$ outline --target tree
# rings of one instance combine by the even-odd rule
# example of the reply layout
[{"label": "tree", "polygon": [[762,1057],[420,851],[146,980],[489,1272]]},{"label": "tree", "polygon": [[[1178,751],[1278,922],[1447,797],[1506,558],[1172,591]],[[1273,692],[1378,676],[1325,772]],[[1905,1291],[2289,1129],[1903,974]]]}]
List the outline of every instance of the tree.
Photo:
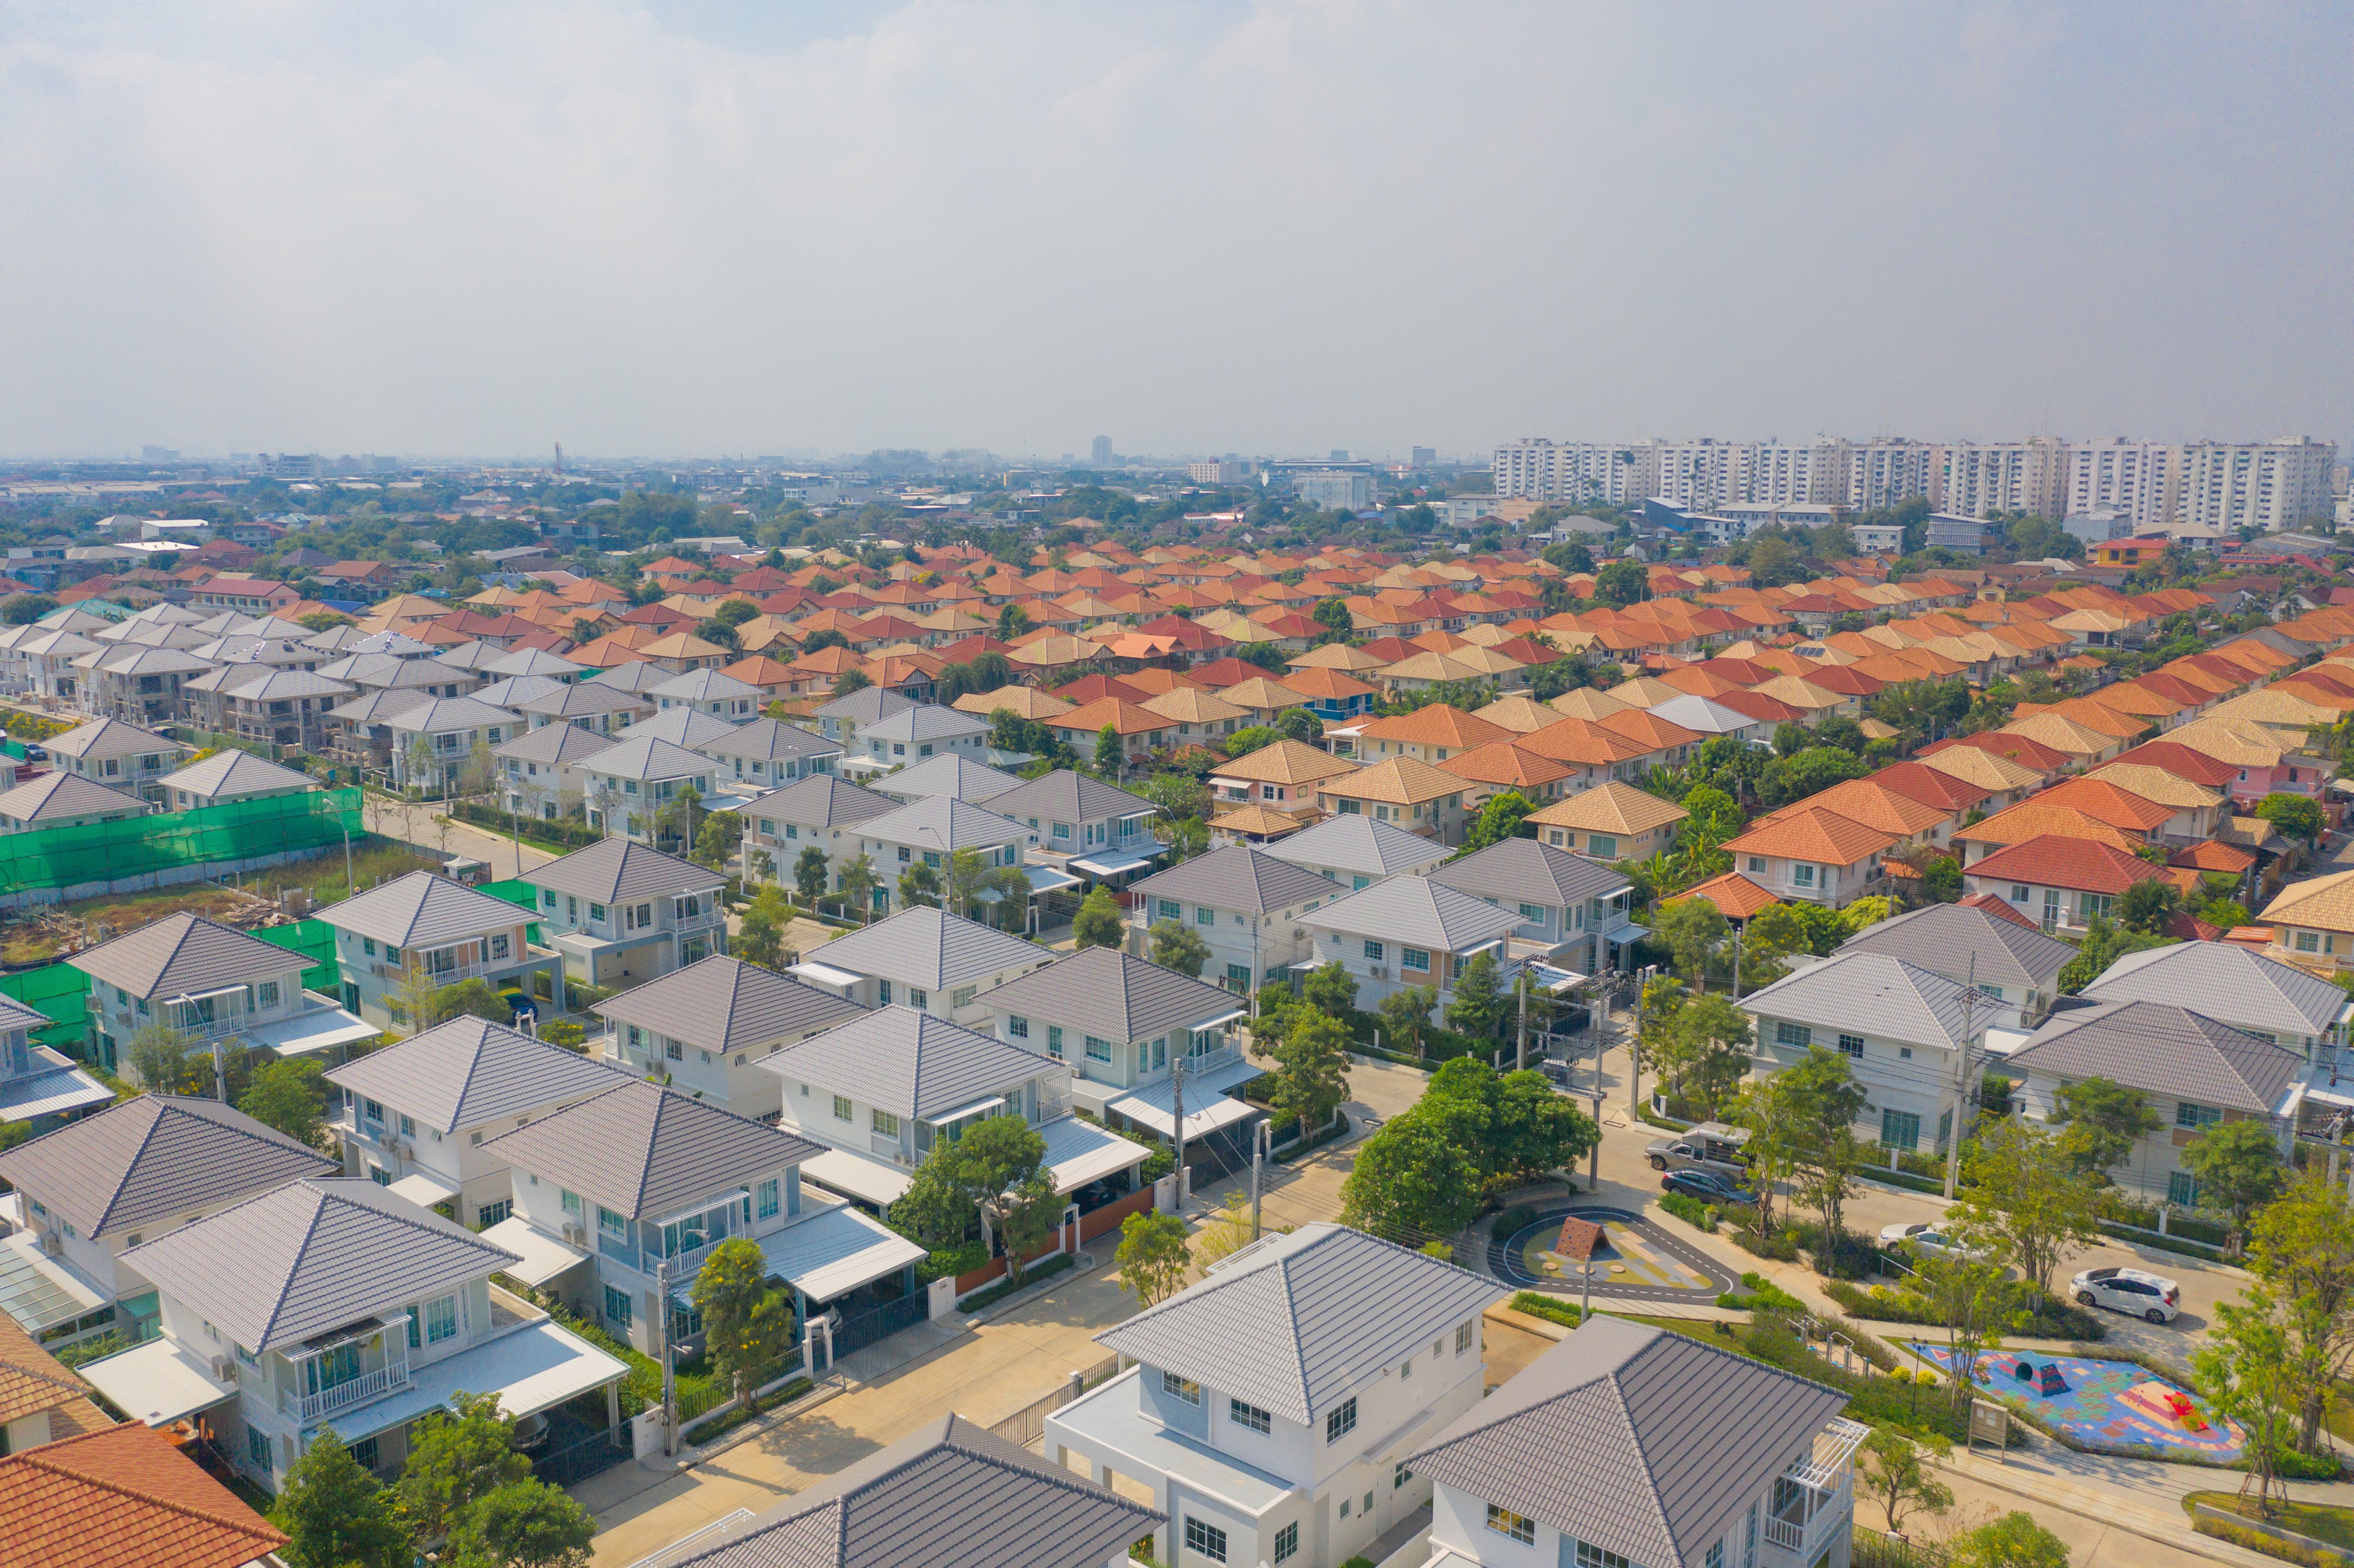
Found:
[{"label": "tree", "polygon": [[1596,574],[1594,596],[1597,602],[1617,609],[1623,609],[1641,599],[1648,591],[1648,575],[1642,564],[1629,561],[1617,561],[1606,566]]},{"label": "tree", "polygon": [[1675,1012],[1670,1031],[1651,1047],[1658,1069],[1670,1079],[1679,1096],[1702,1101],[1714,1118],[1751,1069],[1752,1032],[1748,1016],[1724,996],[1708,995],[1692,999]]},{"label": "tree", "polygon": [[880,885],[879,874],[870,855],[862,853],[841,868],[838,879],[838,885],[843,906],[858,911],[863,918],[872,915],[875,895]]},{"label": "tree", "polygon": [[[1502,1181],[1520,1185],[1539,1180],[1553,1171],[1572,1168],[1596,1147],[1599,1128],[1575,1100],[1554,1092],[1552,1084],[1535,1070],[1520,1070],[1495,1076],[1489,1136],[1479,1162],[1491,1186]],[[1484,1062],[1472,1064],[1487,1071]]]},{"label": "tree", "polygon": [[997,636],[999,641],[1010,643],[1032,628],[1031,619],[1019,606],[1010,603],[1001,607],[997,626]]},{"label": "tree", "polygon": [[1199,978],[1210,957],[1209,946],[1193,927],[1177,919],[1163,919],[1153,924],[1148,932],[1151,961],[1193,978]]},{"label": "tree", "polygon": [[1951,855],[1939,855],[1932,858],[1923,875],[1924,891],[1931,900],[1940,903],[1957,903],[1963,890],[1962,869],[1957,859]]},{"label": "tree", "polygon": [[2097,1188],[2084,1180],[2060,1140],[2012,1119],[1996,1121],[1967,1146],[1967,1171],[1970,1178],[1952,1213],[1958,1222],[1998,1240],[2039,1301],[2051,1291],[2051,1278],[2073,1251],[2099,1240]]},{"label": "tree", "polygon": [[1141,1310],[1182,1289],[1192,1261],[1188,1228],[1179,1216],[1147,1211],[1129,1214],[1122,1223],[1115,1259],[1122,1287],[1137,1298]]},{"label": "tree", "polygon": [[829,865],[824,853],[814,844],[804,848],[792,863],[791,875],[803,905],[813,910],[818,897],[824,892],[828,876]]},{"label": "tree", "polygon": [[1115,782],[1120,778],[1124,762],[1122,740],[1115,725],[1107,723],[1097,735],[1091,763],[1098,777]]},{"label": "tree", "polygon": [[1507,1013],[1507,1001],[1492,950],[1482,950],[1458,970],[1454,986],[1454,996],[1446,1012],[1447,1027],[1482,1040],[1491,1038]]},{"label": "tree", "polygon": [[1205,1269],[1254,1241],[1254,1227],[1247,1192],[1238,1191],[1228,1191],[1220,1207],[1206,1220],[1194,1240],[1194,1256]]},{"label": "tree", "polygon": [[923,860],[915,860],[897,877],[897,890],[903,907],[940,907],[940,879],[938,872]]},{"label": "tree", "polygon": [[2217,1124],[2182,1150],[2180,1158],[2197,1181],[2200,1204],[2220,1206],[2227,1213],[2235,1237],[2253,1210],[2277,1196],[2285,1185],[2276,1139],[2266,1121],[2239,1118]]},{"label": "tree", "polygon": [[2284,1303],[2292,1354],[2302,1393],[2297,1447],[2309,1455],[2326,1451],[2323,1426],[2331,1395],[2354,1359],[2354,1204],[2318,1171],[2307,1171],[2283,1196],[2253,1215],[2248,1254],[2250,1266],[2276,1291]]},{"label": "tree", "polygon": [[1105,885],[1098,884],[1087,894],[1075,918],[1073,927],[1077,948],[1102,947],[1119,948],[1124,945],[1127,929],[1120,906]]},{"label": "tree", "polygon": [[1727,924],[1718,906],[1702,897],[1675,900],[1656,906],[1653,916],[1653,935],[1669,946],[1680,971],[1696,990],[1705,991],[1708,965],[1729,934]]},{"label": "tree", "polygon": [[1713,785],[1701,784],[1691,787],[1680,801],[1688,815],[1682,832],[1700,834],[1719,842],[1736,836],[1745,825],[1746,817],[1733,796]]},{"label": "tree", "polygon": [[442,778],[429,737],[421,732],[413,737],[405,753],[405,784],[412,799],[419,799],[429,789],[439,789]]},{"label": "tree", "polygon": [[925,1244],[938,1247],[960,1244],[976,1210],[1004,1244],[1010,1278],[1019,1281],[1023,1240],[1034,1230],[1042,1210],[1045,1231],[1050,1232],[1058,1211],[1051,1173],[1045,1169],[1044,1139],[1018,1116],[985,1118],[954,1140],[937,1139],[928,1157],[916,1170],[908,1190],[894,1206],[894,1213],[913,1225]]},{"label": "tree", "polygon": [[2232,898],[2215,898],[2205,903],[2196,912],[2200,919],[2226,931],[2248,925],[2252,922],[2251,914],[2244,905]]},{"label": "tree", "polygon": [[238,1101],[237,1108],[284,1135],[313,1149],[324,1146],[321,1065],[318,1062],[302,1056],[271,1061],[257,1068],[247,1089]]},{"label": "tree", "polygon": [[413,1427],[410,1449],[396,1490],[402,1512],[423,1541],[441,1540],[472,1505],[503,1485],[530,1478],[531,1461],[513,1447],[513,1424],[500,1414],[497,1394],[453,1394],[454,1411],[433,1411]]},{"label": "tree", "polygon": [[1345,1020],[1354,1013],[1357,987],[1355,977],[1341,963],[1332,961],[1314,969],[1302,982],[1302,999],[1309,1006],[1335,1019]]},{"label": "tree", "polygon": [[2321,809],[2316,801],[2304,796],[2277,791],[2266,795],[2255,807],[2254,814],[2272,824],[2283,836],[2317,842],[2326,824]]},{"label": "tree", "polygon": [[1347,1024],[1331,1015],[1302,1008],[1288,1019],[1280,1039],[1267,1043],[1262,1051],[1276,1060],[1269,1102],[1270,1116],[1276,1122],[1297,1121],[1303,1140],[1331,1123],[1337,1110],[1349,1100],[1348,1052],[1352,1040]]},{"label": "tree", "polygon": [[[1917,1253],[1913,1261],[1921,1289],[1935,1307],[1947,1332],[1955,1368],[1975,1368],[1982,1351],[1999,1346],[1999,1330],[2010,1314],[2016,1292],[2000,1260],[1985,1255],[1977,1232],[1967,1224],[1956,1224],[1951,1229],[1965,1249]],[[1950,1408],[1957,1417],[1967,1411],[1976,1385],[1968,1376],[1949,1379]]]},{"label": "tree", "polygon": [[1799,1163],[1799,1139],[1795,1120],[1785,1109],[1785,1093],[1779,1074],[1747,1084],[1725,1118],[1732,1125],[1746,1129],[1750,1135],[1744,1146],[1750,1185],[1756,1197],[1756,1228],[1761,1238],[1771,1234],[1779,1189],[1785,1182],[1794,1181]]},{"label": "tree", "polygon": [[37,594],[18,594],[0,605],[0,624],[16,626],[32,624],[59,608],[58,601],[51,596]]},{"label": "tree", "polygon": [[2110,1170],[2127,1161],[2140,1138],[2158,1130],[2163,1123],[2142,1092],[2096,1075],[2061,1087],[2055,1096],[2052,1122],[2061,1127],[2059,1148],[2074,1171],[2094,1187],[2111,1184]]},{"label": "tree", "polygon": [[768,1262],[758,1243],[741,1236],[726,1239],[712,1249],[691,1287],[691,1299],[703,1317],[707,1354],[732,1383],[735,1396],[740,1400],[748,1392],[750,1376],[774,1364],[792,1347],[796,1324],[792,1298],[782,1288],[770,1285]]},{"label": "tree", "polygon": [[1274,727],[1282,736],[1304,744],[1314,745],[1321,741],[1324,731],[1323,721],[1304,706],[1297,706],[1285,709],[1278,715]]},{"label": "tree", "polygon": [[2170,882],[2154,878],[2131,884],[2117,904],[2119,921],[2127,930],[2158,936],[2165,935],[2169,925],[2181,911],[2180,891]]},{"label": "tree", "polygon": [[588,1568],[590,1542],[596,1531],[595,1517],[561,1489],[529,1478],[501,1485],[475,1502],[450,1531],[451,1561],[456,1568]]},{"label": "tree", "polygon": [[1429,985],[1404,987],[1383,998],[1377,1008],[1385,1048],[1404,1054],[1422,1054],[1431,1012],[1436,1004],[1437,988]]},{"label": "tree", "polygon": [[1525,819],[1537,809],[1536,804],[1515,789],[1492,796],[1482,807],[1465,839],[1464,852],[1473,852],[1521,835]]},{"label": "tree", "polygon": [[1869,1107],[1867,1090],[1853,1079],[1846,1056],[1817,1047],[1779,1075],[1782,1107],[1792,1118],[1797,1141],[1797,1185],[1820,1215],[1832,1245],[1843,1230],[1843,1203],[1864,1160],[1853,1127]]},{"label": "tree", "polygon": [[729,945],[732,952],[743,960],[774,969],[778,967],[782,952],[782,934],[793,913],[780,887],[772,883],[762,885],[744,913],[738,931]]},{"label": "tree", "polygon": [[2284,1491],[2276,1466],[2308,1393],[2301,1384],[2300,1359],[2291,1347],[2295,1335],[2287,1305],[2271,1283],[2260,1281],[2244,1291],[2239,1303],[2218,1303],[2205,1345],[2192,1352],[2191,1363],[2201,1391],[2216,1412],[2238,1422],[2248,1435],[2246,1447],[2260,1512],[2267,1519],[2276,1517]]},{"label": "tree", "polygon": [[[1942,1515],[1955,1501],[1951,1490],[1935,1479],[1914,1437],[1890,1427],[1877,1427],[1860,1445],[1856,1457],[1863,1489],[1882,1505],[1887,1529],[1893,1532],[1901,1529],[1903,1515],[1918,1508]],[[1941,1436],[1930,1435],[1922,1440],[1941,1458],[1951,1446]]]},{"label": "tree", "polygon": [[1163,772],[1143,781],[1134,791],[1158,806],[1164,819],[1206,819],[1215,809],[1210,787],[1201,779],[1183,772]]},{"label": "tree", "polygon": [[1018,866],[998,865],[978,850],[967,849],[953,851],[949,857],[943,906],[951,914],[976,920],[975,906],[981,905],[982,916],[988,913],[988,906],[1013,900],[1026,901],[1032,886]]},{"label": "tree", "polygon": [[410,1568],[416,1551],[408,1530],[394,1508],[394,1495],[359,1465],[331,1427],[321,1427],[287,1472],[270,1520],[292,1539],[280,1553],[290,1568]]},{"label": "tree", "polygon": [[1953,1568],[2068,1568],[2069,1551],[2065,1543],[2023,1511],[2012,1510],[1993,1520],[1959,1533],[1947,1545],[1947,1559]]},{"label": "tree", "polygon": [[1357,1147],[1357,1159],[1343,1185],[1342,1223],[1408,1245],[1454,1236],[1477,1216],[1485,1189],[1484,1176],[1470,1153],[1453,1140],[1442,1122],[1418,1107],[1385,1123]]},{"label": "tree", "polygon": [[178,1029],[158,1022],[143,1025],[133,1035],[127,1047],[127,1060],[136,1081],[143,1086],[155,1092],[176,1093],[187,1076],[188,1041]]},{"label": "tree", "polygon": [[2062,992],[2073,995],[2095,980],[2120,957],[2169,944],[2172,938],[2131,931],[2111,923],[2106,916],[2095,913],[2090,919],[2075,957],[2062,968],[2059,979]]},{"label": "tree", "polygon": [[514,1020],[514,1007],[483,978],[474,977],[435,990],[431,1008],[434,1023],[462,1016],[473,1016],[493,1023],[511,1025]]},{"label": "tree", "polygon": [[862,668],[851,668],[834,676],[830,695],[835,698],[843,697],[870,687],[873,683],[871,677]]},{"label": "tree", "polygon": [[1341,598],[1329,598],[1316,602],[1311,612],[1311,619],[1323,629],[1317,639],[1320,642],[1348,640],[1352,630],[1352,617],[1345,599]]}]

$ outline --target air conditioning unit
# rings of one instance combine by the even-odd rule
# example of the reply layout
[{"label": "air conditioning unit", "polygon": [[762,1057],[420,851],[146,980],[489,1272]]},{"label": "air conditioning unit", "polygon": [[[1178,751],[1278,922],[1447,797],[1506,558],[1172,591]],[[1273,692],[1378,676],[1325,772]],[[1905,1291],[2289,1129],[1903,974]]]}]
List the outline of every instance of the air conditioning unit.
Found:
[{"label": "air conditioning unit", "polygon": [[53,1233],[44,1233],[41,1237],[41,1248],[43,1252],[51,1255],[62,1255],[64,1249],[62,1235]]},{"label": "air conditioning unit", "polygon": [[413,1159],[415,1155],[414,1144],[406,1139],[394,1140],[390,1146],[391,1151],[402,1159]]},{"label": "air conditioning unit", "polygon": [[1385,966],[1375,965],[1372,967],[1370,970],[1371,978],[1379,980],[1385,980],[1388,977],[1388,972]]},{"label": "air conditioning unit", "polygon": [[236,1365],[233,1359],[227,1357],[214,1357],[211,1361],[211,1373],[217,1382],[234,1384],[238,1381]]},{"label": "air conditioning unit", "polygon": [[587,1235],[585,1224],[567,1223],[562,1226],[562,1234],[565,1241],[573,1245],[585,1245],[587,1241]]}]

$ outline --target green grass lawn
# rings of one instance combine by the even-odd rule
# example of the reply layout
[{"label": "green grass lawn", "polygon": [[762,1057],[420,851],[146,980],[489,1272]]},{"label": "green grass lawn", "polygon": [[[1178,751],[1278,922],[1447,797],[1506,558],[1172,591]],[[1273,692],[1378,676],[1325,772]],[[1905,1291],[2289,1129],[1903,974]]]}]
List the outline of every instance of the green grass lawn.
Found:
[{"label": "green grass lawn", "polygon": [[2237,1514],[2253,1520],[2269,1523],[2326,1542],[2342,1550],[2354,1551],[2354,1509],[2289,1501],[2281,1505],[2278,1518],[2268,1521],[2262,1521],[2253,1499],[2243,1501],[2236,1492],[2216,1490],[2191,1492],[2181,1499],[2187,1514],[2194,1503],[2203,1503],[2220,1511]]},{"label": "green grass lawn", "polygon": [[[347,895],[346,864],[341,847],[323,854],[246,874],[239,881],[249,890],[271,897],[289,886],[307,889],[314,906],[339,902]],[[439,856],[402,842],[371,836],[352,842],[350,885],[363,893],[377,884],[419,869],[435,869],[441,863]]]}]

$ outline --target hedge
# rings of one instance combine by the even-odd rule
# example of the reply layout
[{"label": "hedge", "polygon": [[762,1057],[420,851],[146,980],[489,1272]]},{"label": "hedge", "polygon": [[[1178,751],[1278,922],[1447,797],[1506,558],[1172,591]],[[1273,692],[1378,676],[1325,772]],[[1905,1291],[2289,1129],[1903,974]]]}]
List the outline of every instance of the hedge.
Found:
[{"label": "hedge", "polygon": [[1509,1306],[1514,1310],[1574,1328],[1579,1326],[1583,1314],[1576,1305],[1536,1292],[1523,1290],[1510,1298]]},{"label": "hedge", "polygon": [[1660,1196],[1659,1204],[1664,1211],[1683,1220],[1706,1233],[1712,1234],[1718,1229],[1718,1211],[1711,1205],[1681,1192],[1667,1192]]}]

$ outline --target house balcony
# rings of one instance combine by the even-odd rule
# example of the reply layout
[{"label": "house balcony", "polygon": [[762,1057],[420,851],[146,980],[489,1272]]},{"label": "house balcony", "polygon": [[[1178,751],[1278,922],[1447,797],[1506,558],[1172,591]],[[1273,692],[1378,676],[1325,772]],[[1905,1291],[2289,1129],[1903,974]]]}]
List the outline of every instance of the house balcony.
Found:
[{"label": "house balcony", "polygon": [[1776,1564],[1812,1564],[1853,1529],[1852,1453],[1870,1429],[1845,1417],[1835,1418],[1816,1438],[1811,1453],[1792,1464],[1774,1483],[1764,1529],[1768,1561]]},{"label": "house balcony", "polygon": [[[406,1313],[388,1313],[355,1329],[339,1331],[307,1344],[299,1355],[290,1357],[300,1390],[280,1390],[278,1402],[281,1412],[305,1425],[323,1420],[335,1412],[371,1402],[410,1385],[406,1331],[409,1319]],[[371,1368],[364,1363],[373,1353],[380,1363]]]}]

